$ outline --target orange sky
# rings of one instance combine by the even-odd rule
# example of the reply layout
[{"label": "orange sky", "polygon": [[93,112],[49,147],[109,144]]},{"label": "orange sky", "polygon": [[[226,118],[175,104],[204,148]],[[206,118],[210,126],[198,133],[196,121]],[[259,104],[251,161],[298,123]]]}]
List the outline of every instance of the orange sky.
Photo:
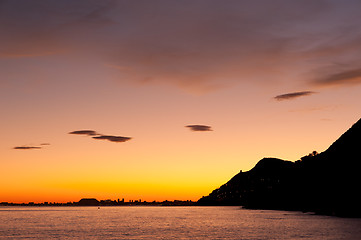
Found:
[{"label": "orange sky", "polygon": [[[294,161],[314,150],[322,152],[360,117],[361,88],[360,5],[358,1],[339,2],[335,1],[263,1],[255,3],[251,1],[93,1],[16,1],[4,0],[0,9],[0,84],[1,134],[0,142],[1,182],[0,202],[58,202],[77,201],[85,196],[101,199],[184,200],[196,200],[223,184],[241,170],[250,170],[262,157],[276,157]],[[193,131],[187,125],[209,125],[213,131]],[[68,134],[80,130],[93,130],[99,135]],[[124,142],[109,141],[115,137],[130,137]]]}]

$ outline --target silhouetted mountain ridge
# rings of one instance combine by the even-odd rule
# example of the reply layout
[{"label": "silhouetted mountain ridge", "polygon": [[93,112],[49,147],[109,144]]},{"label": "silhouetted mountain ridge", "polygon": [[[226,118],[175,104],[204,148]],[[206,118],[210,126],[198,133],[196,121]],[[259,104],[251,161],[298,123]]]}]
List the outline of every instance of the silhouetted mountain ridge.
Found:
[{"label": "silhouetted mountain ridge", "polygon": [[358,158],[361,154],[361,148],[360,150],[361,144],[361,119],[360,119],[347,131],[343,134],[323,153],[326,155],[328,155],[328,157],[337,156],[352,156],[350,157],[358,156]]},{"label": "silhouetted mountain ridge", "polygon": [[231,180],[217,189],[207,196],[201,198],[198,202],[199,205],[241,205],[248,208],[277,209],[311,211],[319,213],[341,216],[356,216],[361,217],[361,200],[359,187],[361,183],[359,176],[360,175],[361,149],[361,118],[325,151],[319,154],[315,152],[303,157],[299,160],[295,162],[282,160],[275,158],[265,158],[261,160],[250,171],[237,173]]}]

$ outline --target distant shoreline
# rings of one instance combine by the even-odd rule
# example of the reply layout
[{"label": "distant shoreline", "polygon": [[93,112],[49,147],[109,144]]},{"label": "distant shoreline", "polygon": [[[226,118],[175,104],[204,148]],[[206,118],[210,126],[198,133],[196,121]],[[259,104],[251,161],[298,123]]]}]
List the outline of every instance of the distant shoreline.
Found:
[{"label": "distant shoreline", "polygon": [[65,202],[67,203],[49,202],[36,203],[34,202],[22,203],[0,202],[0,206],[19,206],[34,207],[32,206],[40,207],[55,206],[53,207],[62,206],[103,206],[101,207],[108,206],[196,206],[196,202],[189,200],[184,201],[182,200],[176,200],[170,201],[166,200],[161,202],[155,201],[150,202],[138,200],[133,201],[133,200],[126,202],[123,200],[101,200],[99,201],[95,199],[82,199],[78,202]]}]

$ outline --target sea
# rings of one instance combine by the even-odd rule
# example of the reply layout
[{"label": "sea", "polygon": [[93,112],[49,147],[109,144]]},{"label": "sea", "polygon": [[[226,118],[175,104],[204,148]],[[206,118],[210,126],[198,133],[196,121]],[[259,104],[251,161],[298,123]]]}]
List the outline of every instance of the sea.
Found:
[{"label": "sea", "polygon": [[361,240],[361,218],[344,218],[316,215],[308,213],[284,211],[262,210],[249,210],[238,207],[186,207],[128,206],[106,207],[29,207],[18,207],[11,206],[7,207],[0,207],[0,239],[141,239],[252,239],[311,239],[315,240],[322,239],[334,239]]}]

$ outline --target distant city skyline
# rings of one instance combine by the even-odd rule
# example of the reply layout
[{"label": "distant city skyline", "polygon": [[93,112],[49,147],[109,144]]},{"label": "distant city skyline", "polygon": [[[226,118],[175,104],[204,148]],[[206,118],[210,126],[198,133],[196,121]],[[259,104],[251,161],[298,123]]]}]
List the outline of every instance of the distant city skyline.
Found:
[{"label": "distant city skyline", "polygon": [[83,198],[78,201],[58,202],[50,202],[46,201],[42,202],[26,202],[20,203],[4,202],[0,202],[0,206],[195,206],[196,202],[189,200],[174,200],[154,201],[156,200],[150,201],[142,201],[141,199],[124,201],[126,200],[124,198],[115,200],[110,199],[100,200],[93,198]]}]

